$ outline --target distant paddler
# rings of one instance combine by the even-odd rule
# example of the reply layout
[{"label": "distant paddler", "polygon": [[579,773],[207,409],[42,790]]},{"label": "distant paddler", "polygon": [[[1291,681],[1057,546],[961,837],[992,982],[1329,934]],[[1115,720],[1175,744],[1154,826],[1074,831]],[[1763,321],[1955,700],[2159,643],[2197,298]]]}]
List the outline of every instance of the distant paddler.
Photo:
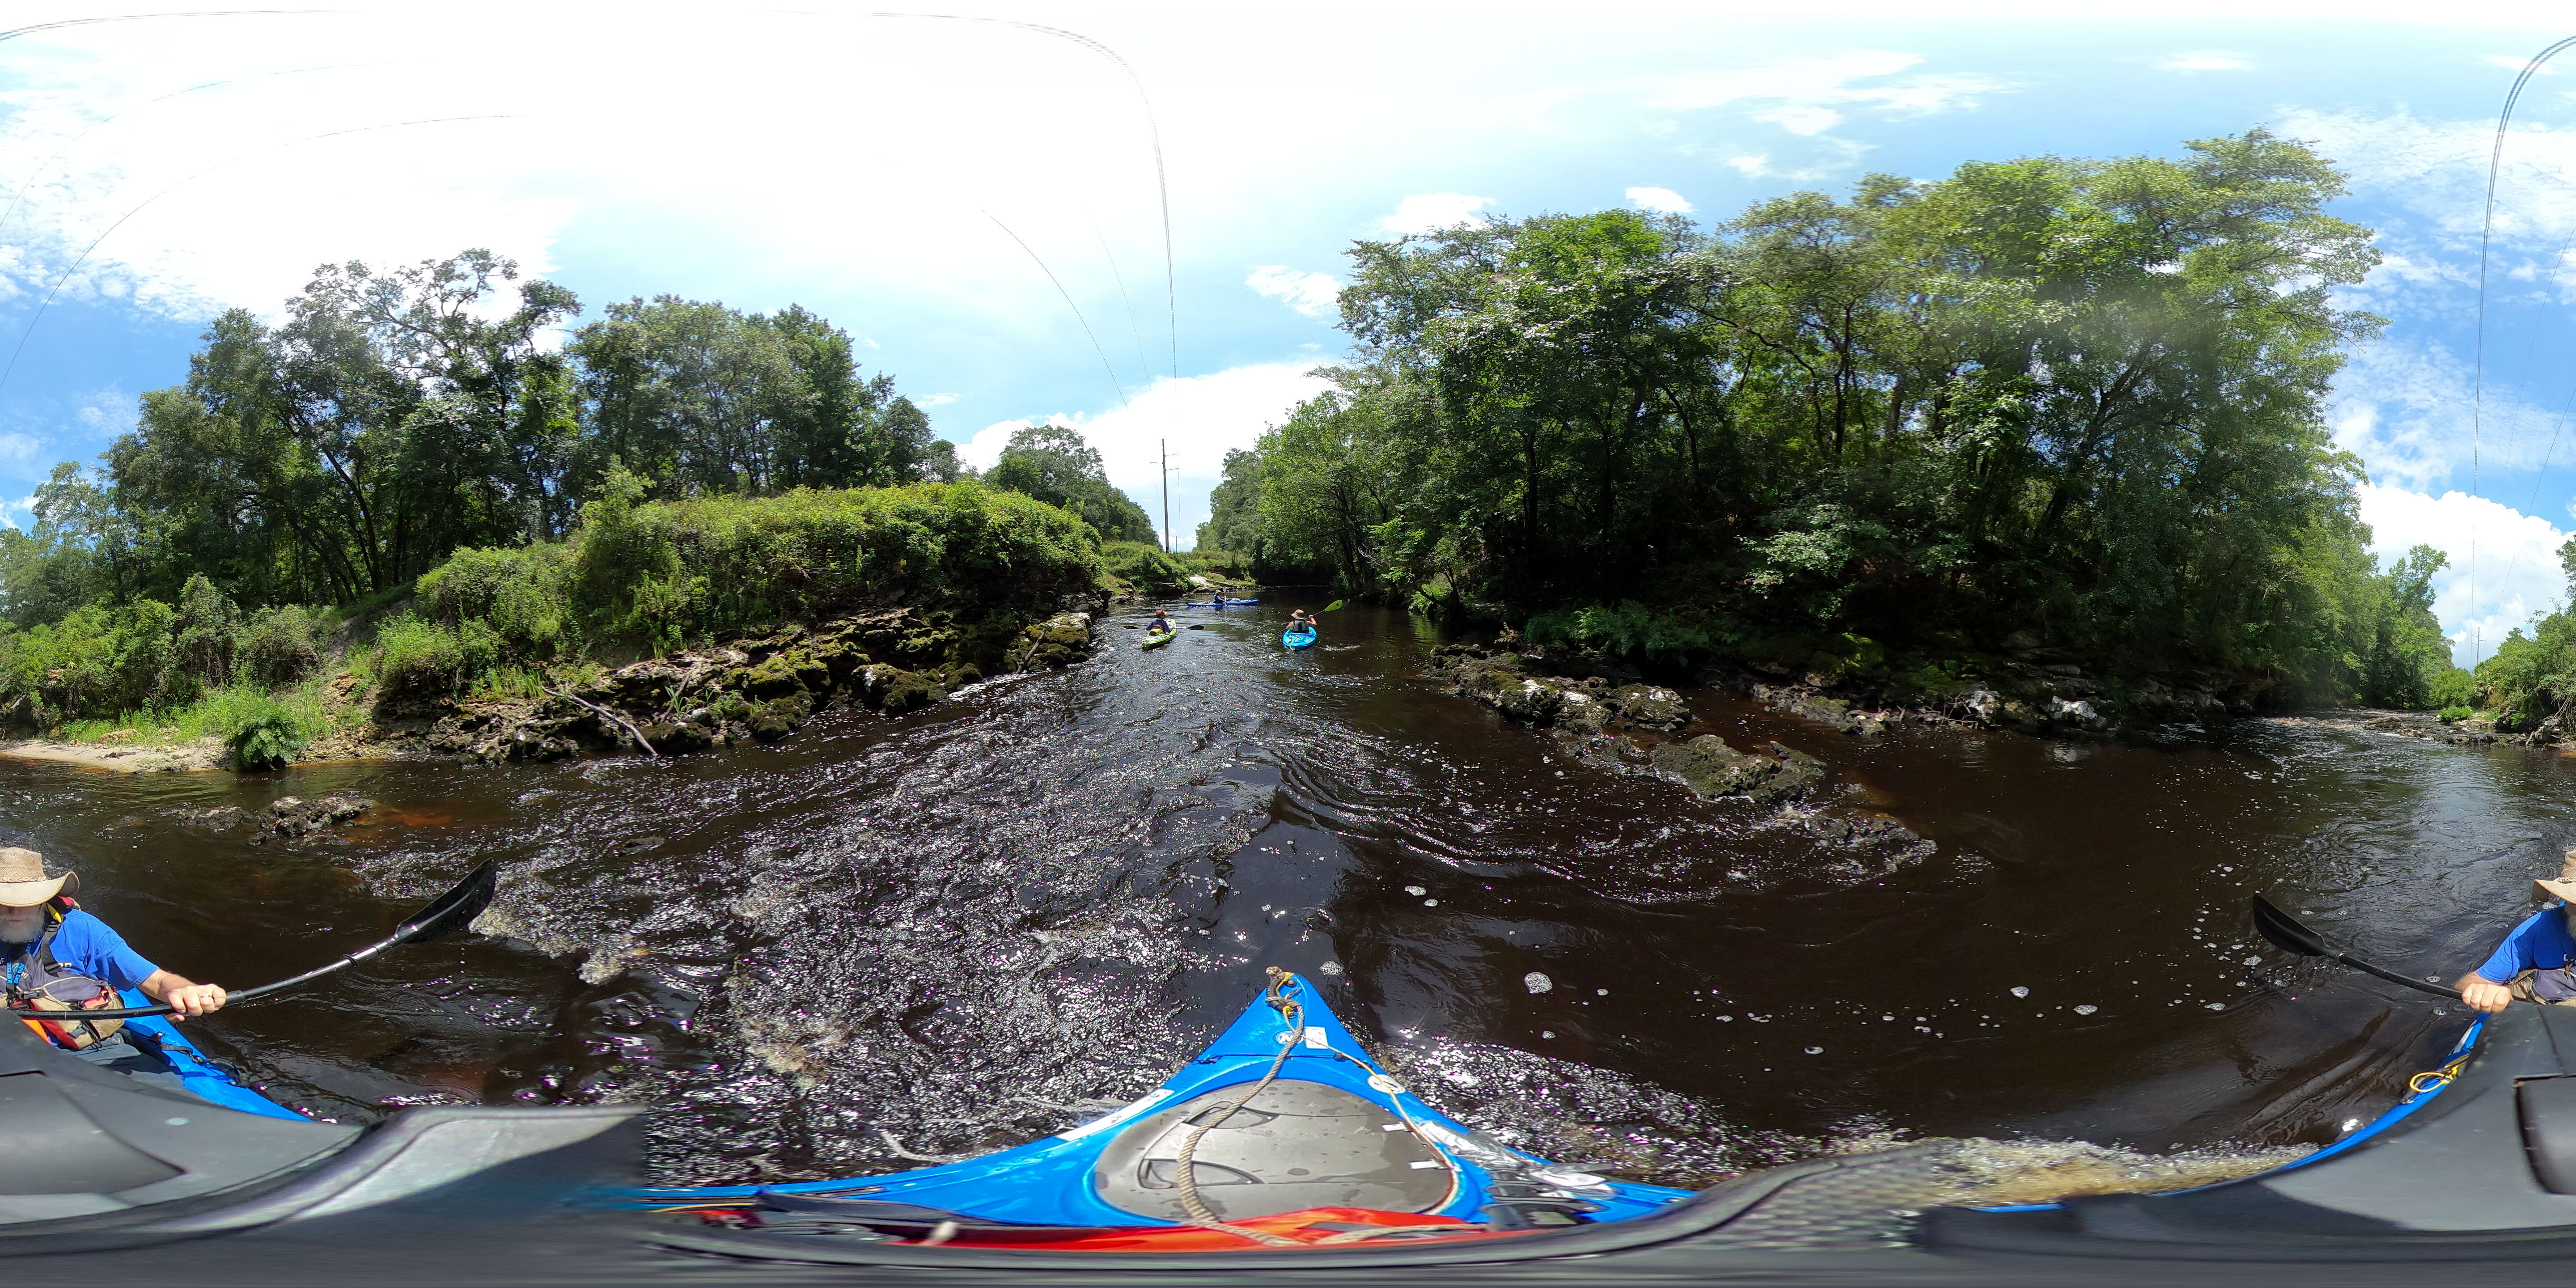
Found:
[{"label": "distant paddler", "polygon": [[2558,901],[2520,922],[2505,937],[2484,964],[2459,979],[2454,986],[2468,1007],[2486,1013],[2501,1012],[2514,1000],[2557,1005],[2576,1005],[2576,913],[2576,849],[2570,849],[2563,860],[2558,880],[2534,879],[2534,898]]},{"label": "distant paddler", "polygon": [[1174,629],[1164,609],[1156,608],[1145,629],[1148,634],[1170,634]]},{"label": "distant paddler", "polygon": [[1306,610],[1300,608],[1292,610],[1287,629],[1292,632],[1307,633],[1318,633],[1318,619],[1308,614]]}]

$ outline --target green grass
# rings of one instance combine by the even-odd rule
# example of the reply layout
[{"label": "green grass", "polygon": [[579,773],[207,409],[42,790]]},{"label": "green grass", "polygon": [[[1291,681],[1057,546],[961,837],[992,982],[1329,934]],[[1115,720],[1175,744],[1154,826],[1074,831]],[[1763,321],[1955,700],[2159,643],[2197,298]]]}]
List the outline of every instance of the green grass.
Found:
[{"label": "green grass", "polygon": [[142,746],[177,746],[210,738],[221,739],[240,753],[246,741],[257,744],[249,749],[263,756],[289,759],[312,741],[330,732],[333,724],[321,681],[315,680],[275,694],[238,686],[215,691],[176,709],[135,711],[113,718],[86,719],[65,724],[50,735],[59,742],[96,744],[115,743]]}]

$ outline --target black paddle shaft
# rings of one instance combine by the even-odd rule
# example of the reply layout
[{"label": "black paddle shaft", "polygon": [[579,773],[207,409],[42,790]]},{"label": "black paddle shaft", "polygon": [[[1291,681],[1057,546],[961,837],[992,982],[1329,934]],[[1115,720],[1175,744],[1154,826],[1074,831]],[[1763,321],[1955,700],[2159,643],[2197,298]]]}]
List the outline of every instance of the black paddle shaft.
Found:
[{"label": "black paddle shaft", "polygon": [[[465,926],[489,904],[497,887],[497,869],[492,861],[483,862],[451,889],[405,918],[390,936],[328,964],[287,979],[227,993],[227,1004],[251,1001],[293,988],[367,959],[393,946],[434,940]],[[172,1014],[176,1009],[166,1003],[152,1006],[69,1011],[61,1013],[67,1020],[117,1019]]]},{"label": "black paddle shaft", "polygon": [[2265,939],[2281,950],[2300,956],[2324,957],[2369,974],[2423,993],[2452,1000],[2459,1000],[2456,992],[2393,972],[2334,949],[2313,931],[2259,894],[2251,898],[2254,926]]}]

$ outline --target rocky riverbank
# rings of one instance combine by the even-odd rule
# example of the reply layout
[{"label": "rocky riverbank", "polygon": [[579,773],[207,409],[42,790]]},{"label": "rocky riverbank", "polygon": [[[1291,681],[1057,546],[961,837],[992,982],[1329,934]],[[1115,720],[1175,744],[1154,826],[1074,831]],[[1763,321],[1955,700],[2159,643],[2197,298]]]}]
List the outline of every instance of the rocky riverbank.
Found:
[{"label": "rocky riverbank", "polygon": [[[590,753],[667,755],[784,739],[820,711],[854,705],[894,716],[935,705],[955,690],[993,675],[1062,668],[1089,656],[1093,645],[1092,613],[1070,610],[1013,631],[960,625],[950,614],[891,608],[637,661],[531,698],[356,702],[357,678],[345,672],[331,688],[336,726],[304,748],[294,763],[425,757],[480,763],[544,762]],[[149,745],[121,741],[77,743],[29,739],[0,743],[0,755],[52,761],[126,773],[230,768],[230,754],[220,739]]]},{"label": "rocky riverbank", "polygon": [[659,756],[783,739],[824,709],[857,705],[892,716],[934,705],[959,688],[995,674],[1061,668],[1088,656],[1093,644],[1092,614],[1067,611],[1004,636],[963,628],[946,614],[894,608],[642,660],[535,699],[457,703],[427,710],[378,711],[376,740],[388,747],[482,763],[558,760],[581,754],[628,752]]}]

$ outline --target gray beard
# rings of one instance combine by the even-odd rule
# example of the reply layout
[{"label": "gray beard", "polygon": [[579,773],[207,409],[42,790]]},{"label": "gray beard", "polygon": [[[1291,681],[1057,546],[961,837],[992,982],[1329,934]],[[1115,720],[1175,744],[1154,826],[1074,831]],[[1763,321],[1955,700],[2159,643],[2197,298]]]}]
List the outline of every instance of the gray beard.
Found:
[{"label": "gray beard", "polygon": [[0,945],[21,946],[34,943],[41,937],[45,922],[41,913],[33,917],[0,917]]}]

